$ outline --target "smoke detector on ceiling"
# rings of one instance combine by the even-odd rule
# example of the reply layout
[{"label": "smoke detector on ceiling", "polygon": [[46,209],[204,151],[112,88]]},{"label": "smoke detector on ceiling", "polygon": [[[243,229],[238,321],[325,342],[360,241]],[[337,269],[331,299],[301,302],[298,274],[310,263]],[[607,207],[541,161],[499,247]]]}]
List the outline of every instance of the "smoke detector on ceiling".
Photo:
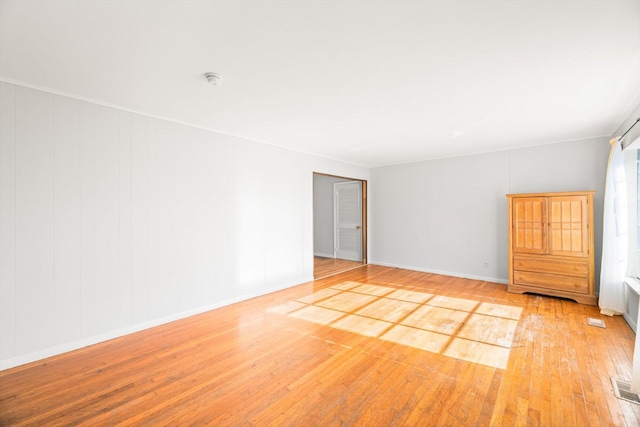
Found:
[{"label": "smoke detector on ceiling", "polygon": [[207,80],[207,82],[213,85],[220,85],[222,80],[221,76],[215,73],[211,72],[208,72],[204,74],[204,76]]}]

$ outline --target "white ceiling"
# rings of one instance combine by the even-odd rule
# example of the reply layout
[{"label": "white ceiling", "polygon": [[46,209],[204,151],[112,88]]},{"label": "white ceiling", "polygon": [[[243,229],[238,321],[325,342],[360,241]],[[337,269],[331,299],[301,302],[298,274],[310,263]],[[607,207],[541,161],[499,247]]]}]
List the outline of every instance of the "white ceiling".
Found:
[{"label": "white ceiling", "polygon": [[[640,101],[640,0],[624,1],[241,1],[0,1],[0,78],[171,120],[366,166],[376,166],[611,135]],[[203,74],[209,70],[223,75],[223,84],[217,87],[206,84]]]}]

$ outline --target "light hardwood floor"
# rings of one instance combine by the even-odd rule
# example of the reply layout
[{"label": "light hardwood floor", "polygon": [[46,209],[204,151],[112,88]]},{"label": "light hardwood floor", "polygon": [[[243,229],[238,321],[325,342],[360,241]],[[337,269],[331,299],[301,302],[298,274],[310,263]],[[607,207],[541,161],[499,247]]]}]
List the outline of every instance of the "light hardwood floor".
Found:
[{"label": "light hardwood floor", "polygon": [[314,278],[317,279],[322,278],[341,272],[347,271],[364,265],[361,262],[331,258],[314,256]]},{"label": "light hardwood floor", "polygon": [[606,329],[587,326],[587,317],[602,318],[596,308],[561,299],[507,293],[505,285],[369,265],[351,271],[216,310],[0,373],[0,425],[117,425],[318,426],[347,425],[378,426],[519,426],[639,426],[640,406],[615,398],[609,378],[630,379],[634,334],[621,317],[605,317]]}]

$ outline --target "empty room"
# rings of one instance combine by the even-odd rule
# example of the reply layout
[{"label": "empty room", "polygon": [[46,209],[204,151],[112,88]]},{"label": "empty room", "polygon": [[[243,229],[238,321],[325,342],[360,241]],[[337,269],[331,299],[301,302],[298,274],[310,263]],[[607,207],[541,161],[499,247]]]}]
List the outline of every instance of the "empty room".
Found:
[{"label": "empty room", "polygon": [[0,0],[0,425],[406,426],[640,426],[640,341],[636,342],[640,287],[640,0],[552,1],[163,0]]}]

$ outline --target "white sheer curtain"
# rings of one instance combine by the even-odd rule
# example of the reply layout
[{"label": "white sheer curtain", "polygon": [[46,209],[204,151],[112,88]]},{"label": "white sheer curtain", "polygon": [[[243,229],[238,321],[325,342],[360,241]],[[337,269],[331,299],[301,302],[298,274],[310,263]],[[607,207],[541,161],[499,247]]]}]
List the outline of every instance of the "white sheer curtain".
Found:
[{"label": "white sheer curtain", "polygon": [[623,280],[626,273],[628,248],[627,243],[627,211],[624,163],[621,144],[619,137],[610,141],[611,146],[606,177],[604,200],[602,261],[600,282],[599,305],[602,314],[611,315],[625,313],[624,284]]}]

